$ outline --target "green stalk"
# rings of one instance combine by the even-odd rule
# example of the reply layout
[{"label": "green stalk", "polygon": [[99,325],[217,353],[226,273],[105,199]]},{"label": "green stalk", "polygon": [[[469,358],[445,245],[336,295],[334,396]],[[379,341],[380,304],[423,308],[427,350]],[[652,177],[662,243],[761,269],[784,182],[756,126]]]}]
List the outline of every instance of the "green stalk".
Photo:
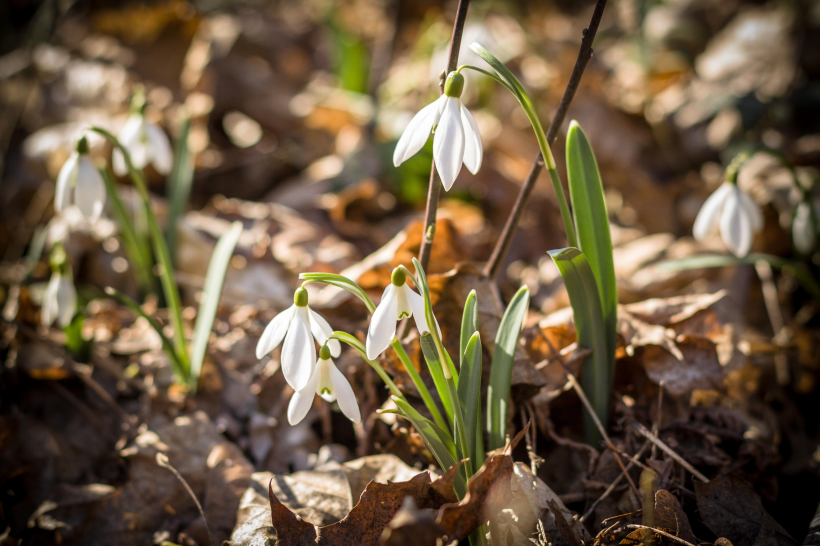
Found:
[{"label": "green stalk", "polygon": [[149,190],[143,176],[133,165],[129,154],[115,136],[108,131],[99,127],[94,126],[89,129],[104,137],[123,154],[130,176],[144,203],[147,216],[149,230],[158,264],[161,270],[160,278],[167,305],[170,313],[174,331],[174,348],[188,378],[190,372],[189,360],[183,326],[181,301],[177,284],[173,272],[173,264],[163,232],[152,210]]},{"label": "green stalk", "polygon": [[410,377],[420,394],[428,410],[431,414],[436,424],[442,428],[447,429],[447,424],[443,417],[430,393],[402,345],[396,337],[391,344],[402,362]]}]

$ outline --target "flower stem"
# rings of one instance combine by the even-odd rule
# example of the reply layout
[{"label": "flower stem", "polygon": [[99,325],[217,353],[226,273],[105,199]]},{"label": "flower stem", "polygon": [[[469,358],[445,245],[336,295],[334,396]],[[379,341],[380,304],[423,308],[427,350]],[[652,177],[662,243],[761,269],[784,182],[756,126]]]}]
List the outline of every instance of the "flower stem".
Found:
[{"label": "flower stem", "polygon": [[[593,54],[592,45],[606,5],[606,0],[598,0],[588,28],[584,32],[578,56],[569,81],[556,113],[545,136],[547,146],[554,142],[561,124],[562,125],[571,102],[577,89],[584,71]],[[515,203],[501,234],[483,271],[484,275],[490,279],[494,278],[506,254],[524,211],[525,206],[544,165],[543,147],[539,138],[539,146],[543,149],[536,158],[530,172],[521,188]],[[560,196],[564,194],[557,172],[550,172],[550,178],[555,188],[565,225],[567,227],[568,205],[566,213]],[[567,233],[569,241],[571,233],[575,232],[568,229]],[[561,187],[561,195],[558,195],[557,187]],[[567,203],[564,196],[563,203]]]},{"label": "flower stem", "polygon": [[437,425],[446,430],[447,425],[435,402],[411,360],[403,347],[397,338],[394,338],[391,344],[408,373],[421,396],[428,410],[431,414]]},{"label": "flower stem", "polygon": [[[426,210],[419,257],[419,261],[426,271],[428,265],[435,233],[435,226],[439,201],[441,183],[437,175],[434,159],[431,168]],[[459,0],[450,45],[447,68],[445,75],[456,70],[466,16],[470,0]],[[444,78],[440,85],[440,93],[443,93]]]}]

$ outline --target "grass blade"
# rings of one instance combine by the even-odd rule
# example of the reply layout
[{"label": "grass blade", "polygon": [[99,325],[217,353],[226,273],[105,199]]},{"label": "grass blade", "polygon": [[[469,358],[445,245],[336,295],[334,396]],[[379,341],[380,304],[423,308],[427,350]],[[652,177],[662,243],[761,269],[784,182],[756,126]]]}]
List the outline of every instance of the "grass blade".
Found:
[{"label": "grass blade", "polygon": [[475,290],[471,290],[465,302],[462,320],[460,340],[460,356],[461,373],[463,373],[464,361],[464,356],[468,345],[474,333],[478,332],[478,322],[477,295]]},{"label": "grass blade", "polygon": [[[582,364],[581,385],[602,424],[606,426],[608,422],[608,414],[611,391],[607,353],[606,327],[604,322],[596,280],[592,268],[583,253],[575,247],[548,251],[558,268],[568,292],[573,313],[578,341],[578,346],[593,350],[592,354],[586,357]],[[585,436],[589,444],[596,446],[600,438],[600,434],[591,417],[584,413]]]},{"label": "grass blade", "polygon": [[593,271],[598,288],[606,331],[607,349],[606,355],[609,363],[609,381],[611,385],[614,375],[616,346],[617,342],[617,290],[613,256],[613,247],[610,232],[609,220],[601,178],[595,156],[587,138],[579,124],[573,120],[570,124],[567,136],[566,157],[570,196],[579,246]]},{"label": "grass blade", "polygon": [[112,203],[113,211],[119,227],[124,249],[128,258],[129,264],[132,264],[135,278],[143,295],[153,292],[159,294],[159,288],[156,283],[156,278],[153,273],[152,266],[153,261],[149,249],[146,253],[146,246],[140,243],[134,224],[120,196],[115,183],[107,168],[99,169],[105,185],[108,197]]},{"label": "grass blade", "polygon": [[176,264],[177,252],[177,226],[180,218],[184,215],[189,199],[194,173],[194,154],[190,152],[188,145],[188,137],[190,129],[190,119],[186,114],[182,120],[180,132],[175,144],[175,164],[166,184],[166,194],[169,202],[168,219],[166,227],[166,237],[170,254]]},{"label": "grass blade", "polygon": [[190,366],[190,374],[189,381],[191,389],[195,391],[208,344],[209,338],[217,310],[227,269],[242,230],[242,222],[236,221],[231,226],[228,231],[221,236],[216,245],[209,264],[204,286],[202,300],[199,307],[195,324]]},{"label": "grass blade", "polygon": [[176,352],[173,344],[164,333],[162,326],[156,319],[146,314],[139,305],[139,304],[125,294],[118,291],[111,287],[105,287],[105,293],[110,296],[113,297],[130,309],[138,316],[144,318],[159,336],[164,349],[169,356],[176,375],[180,383],[185,383],[186,373],[187,369],[182,364]]},{"label": "grass blade", "polygon": [[479,333],[476,331],[470,338],[465,349],[461,365],[461,374],[458,389],[459,402],[464,411],[465,431],[469,448],[469,455],[473,468],[479,468],[483,462],[484,457],[483,446],[483,432],[481,426],[481,411],[480,388],[482,365],[482,347]]},{"label": "grass blade", "polygon": [[452,429],[453,423],[453,402],[450,396],[449,390],[443,369],[443,364],[440,359],[430,332],[420,335],[420,343],[423,354],[429,370],[444,407],[445,412]]},{"label": "grass blade", "polygon": [[492,360],[489,384],[487,394],[487,417],[488,449],[493,450],[505,446],[512,368],[514,356],[523,322],[527,312],[529,303],[529,289],[523,285],[516,293],[509,304],[503,316],[496,335],[494,351]]}]

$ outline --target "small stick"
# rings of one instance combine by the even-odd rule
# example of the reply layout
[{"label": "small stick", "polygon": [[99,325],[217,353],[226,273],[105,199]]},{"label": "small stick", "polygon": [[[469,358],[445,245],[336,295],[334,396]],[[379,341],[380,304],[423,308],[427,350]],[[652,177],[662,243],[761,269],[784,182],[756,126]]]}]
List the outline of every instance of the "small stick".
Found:
[{"label": "small stick", "polygon": [[656,533],[672,540],[681,544],[688,546],[695,546],[695,545],[685,540],[673,535],[663,531],[655,528],[637,524],[630,524],[625,526],[630,529],[648,529]]},{"label": "small stick", "polygon": [[640,423],[629,417],[621,419],[630,423],[635,430],[646,438],[671,457],[684,468],[704,483],[709,483],[710,480],[707,478],[684,459],[661,440],[655,436]]},{"label": "small stick", "polygon": [[206,529],[212,546],[215,546],[215,542],[203,508],[193,491],[187,482],[175,468],[171,465],[167,455],[159,451],[156,455],[155,459],[158,465],[170,471],[184,487],[188,494],[193,500],[205,523]]},{"label": "small stick", "polygon": [[[774,283],[771,265],[763,260],[758,260],[755,264],[756,271],[761,282],[761,286],[764,302],[774,335],[773,339],[777,345],[781,345],[787,341],[788,334],[778,300],[777,289]],[[781,349],[774,354],[776,378],[779,385],[787,385],[790,380],[790,374],[787,357]]]},{"label": "small stick", "polygon": [[[660,430],[662,415],[662,410],[664,387],[665,382],[662,379],[659,383],[658,408],[655,422],[653,425],[653,435],[657,438]],[[650,459],[654,460],[656,456],[657,447],[653,443]]]},{"label": "small stick", "polygon": [[610,450],[623,456],[633,463],[637,465],[643,469],[648,471],[655,472],[645,464],[641,462],[636,458],[627,454],[621,450],[616,446],[612,444],[607,444],[606,447]]},{"label": "small stick", "polygon": [[[609,496],[613,492],[620,482],[624,475],[620,474],[596,501],[592,505],[586,513],[578,520],[582,522],[585,520],[592,514],[599,504]],[[651,443],[647,440],[635,456],[636,458],[640,458]],[[626,467],[628,471],[634,464],[631,460]]]}]

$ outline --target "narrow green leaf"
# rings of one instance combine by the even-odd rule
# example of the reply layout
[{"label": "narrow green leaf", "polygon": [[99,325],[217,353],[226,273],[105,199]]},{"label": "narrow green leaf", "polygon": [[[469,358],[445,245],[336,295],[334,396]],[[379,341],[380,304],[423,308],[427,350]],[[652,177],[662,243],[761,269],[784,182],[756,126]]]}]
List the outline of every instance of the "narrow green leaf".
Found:
[{"label": "narrow green leaf", "polygon": [[586,136],[579,124],[573,120],[570,124],[567,136],[566,155],[569,189],[576,231],[580,248],[593,271],[598,288],[606,331],[607,347],[606,355],[609,363],[609,382],[614,381],[615,353],[617,341],[617,290],[609,221],[602,182],[595,156]]},{"label": "narrow green leaf", "polygon": [[473,289],[469,294],[465,302],[461,326],[460,345],[460,356],[461,373],[463,373],[464,361],[464,357],[468,344],[474,333],[478,331],[477,293]]},{"label": "narrow green leaf", "polygon": [[195,391],[208,344],[209,338],[217,310],[227,269],[243,227],[241,222],[236,221],[231,226],[219,239],[214,249],[207,271],[202,298],[197,314],[197,319],[195,324],[190,366],[190,388]]},{"label": "narrow green leaf", "polygon": [[764,261],[776,269],[781,269],[792,274],[803,287],[807,291],[816,299],[820,300],[820,284],[806,265],[799,261],[789,260],[773,255],[761,253],[753,253],[743,257],[736,257],[732,255],[714,254],[697,255],[674,260],[665,261],[658,264],[659,269],[670,271],[677,271],[712,268],[729,266],[752,265],[759,261]]},{"label": "narrow green leaf", "polygon": [[420,343],[423,355],[443,405],[451,427],[453,426],[453,402],[450,397],[449,390],[445,376],[442,367],[442,363],[438,355],[431,333],[425,333],[420,336]]},{"label": "narrow green leaf", "polygon": [[482,365],[482,347],[479,333],[476,331],[470,338],[465,349],[461,365],[461,374],[458,389],[459,402],[464,411],[465,429],[469,450],[468,454],[472,462],[473,468],[480,468],[484,458],[483,447],[483,434],[481,426],[481,411],[480,388]]},{"label": "narrow green leaf", "polygon": [[[611,395],[611,385],[609,375],[609,361],[607,357],[607,346],[606,331],[597,284],[592,268],[583,253],[575,247],[548,251],[559,270],[570,298],[576,329],[579,347],[593,350],[592,354],[586,357],[582,364],[581,385],[600,421],[606,426],[608,419],[609,404]],[[584,416],[585,433],[588,443],[596,446],[600,438],[600,434],[591,417],[585,411]]]},{"label": "narrow green leaf", "polygon": [[[432,422],[421,415],[406,401],[397,397],[393,396],[393,400],[402,413],[412,424],[416,430],[420,434],[426,445],[443,470],[447,470],[456,463],[455,455],[456,451],[454,442],[448,435]],[[455,485],[456,492],[462,499],[466,491],[466,485],[463,475],[459,472],[456,476]]]},{"label": "narrow green leaf", "polygon": [[174,371],[180,384],[187,384],[187,370],[182,364],[176,352],[173,344],[164,333],[162,326],[156,319],[146,314],[139,305],[139,304],[125,294],[118,291],[111,287],[105,287],[106,294],[116,299],[122,304],[129,308],[137,315],[145,319],[158,335],[162,343],[164,349],[170,358]]},{"label": "narrow green leaf", "polygon": [[184,214],[189,200],[194,173],[194,154],[190,152],[188,145],[188,139],[190,127],[190,119],[186,114],[182,120],[179,134],[175,146],[175,162],[174,167],[166,183],[166,193],[169,203],[168,218],[166,228],[166,236],[170,254],[176,263],[177,256],[177,228],[179,220]]},{"label": "narrow green leaf", "polygon": [[514,356],[524,319],[528,310],[529,300],[529,289],[523,285],[516,293],[510,302],[503,316],[496,335],[487,394],[487,415],[488,449],[493,450],[503,447],[506,441],[507,419],[511,382],[511,376]]},{"label": "narrow green leaf", "polygon": [[129,263],[134,273],[134,277],[138,284],[143,295],[153,292],[159,294],[159,288],[156,283],[156,279],[152,269],[153,262],[149,246],[146,250],[145,244],[141,244],[130,216],[119,194],[118,188],[107,168],[99,169],[105,185],[108,198],[112,204],[114,215],[118,225],[124,249],[128,258]]},{"label": "narrow green leaf", "polygon": [[435,349],[445,358],[449,373],[454,379],[456,386],[458,383],[458,373],[452,360],[444,348],[440,338],[438,330],[433,326],[437,324],[433,313],[430,294],[428,285],[426,275],[419,261],[413,257],[412,262],[416,271],[417,276],[413,277],[414,281],[424,300],[425,308],[425,316],[428,326],[432,329],[431,334]]}]

